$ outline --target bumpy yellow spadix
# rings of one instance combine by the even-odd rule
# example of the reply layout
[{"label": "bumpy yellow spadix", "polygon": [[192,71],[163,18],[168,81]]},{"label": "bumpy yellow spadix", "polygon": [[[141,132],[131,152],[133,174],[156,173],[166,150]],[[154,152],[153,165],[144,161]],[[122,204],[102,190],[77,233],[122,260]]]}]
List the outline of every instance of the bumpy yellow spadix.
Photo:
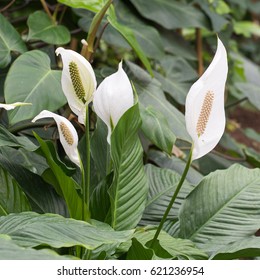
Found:
[{"label": "bumpy yellow spadix", "polygon": [[68,120],[64,117],[54,113],[47,110],[43,110],[42,112],[35,117],[32,121],[33,122],[43,118],[53,118],[55,121],[57,125],[59,133],[60,139],[60,141],[67,155],[70,159],[73,162],[80,167],[80,159],[77,147],[78,145],[78,136],[76,131],[74,127],[69,120]]},{"label": "bumpy yellow spadix", "polygon": [[71,109],[78,117],[78,121],[83,124],[85,124],[86,112],[86,106],[91,102],[93,98],[93,94],[96,89],[97,82],[96,81],[95,74],[91,65],[85,58],[76,52],[72,50],[67,50],[61,47],[56,49],[56,55],[61,55],[63,66],[61,81],[63,91],[67,99],[69,105]]},{"label": "bumpy yellow spadix", "polygon": [[193,141],[193,150],[192,159],[194,160],[199,158],[210,152],[216,146],[223,134],[225,129],[224,93],[228,70],[227,56],[225,48],[219,37],[218,39],[218,44],[216,53],[210,65],[201,77],[193,84],[188,93],[186,100],[185,118],[187,130]]}]

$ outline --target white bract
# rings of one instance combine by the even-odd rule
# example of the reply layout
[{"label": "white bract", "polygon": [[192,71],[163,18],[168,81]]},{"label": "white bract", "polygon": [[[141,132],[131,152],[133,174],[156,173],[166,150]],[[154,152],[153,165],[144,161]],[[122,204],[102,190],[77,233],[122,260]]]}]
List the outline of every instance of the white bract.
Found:
[{"label": "white bract", "polygon": [[55,121],[57,125],[59,133],[60,139],[60,141],[66,153],[72,162],[73,162],[80,167],[80,159],[77,147],[78,145],[78,136],[76,131],[74,127],[69,120],[68,120],[64,117],[54,113],[47,110],[43,110],[42,112],[35,117],[32,121],[33,122],[40,119],[45,118],[53,118]]},{"label": "white bract", "polygon": [[10,110],[14,109],[19,106],[32,105],[31,103],[16,102],[14,103],[8,104],[4,104],[0,103],[0,108],[4,108],[6,110]]},{"label": "white bract", "polygon": [[108,133],[107,140],[110,144],[110,139],[113,128],[117,125],[118,121],[127,110],[134,105],[134,99],[132,87],[128,77],[122,67],[122,62],[119,63],[118,71],[104,79],[99,86],[94,94],[93,103],[94,109],[96,113],[103,121],[107,125],[108,129]]},{"label": "white bract", "polygon": [[194,160],[199,158],[210,152],[217,144],[224,133],[225,127],[224,94],[228,70],[227,56],[225,48],[219,37],[218,40],[218,44],[216,53],[210,65],[201,77],[193,84],[188,93],[186,100],[186,108],[185,117],[187,130],[193,141],[193,152],[192,159]]},{"label": "white bract", "polygon": [[63,66],[61,81],[63,91],[67,99],[69,105],[71,109],[78,117],[78,121],[83,124],[85,124],[86,112],[86,106],[91,102],[93,98],[93,94],[96,89],[97,84],[95,74],[91,65],[85,58],[76,52],[72,50],[67,50],[61,47],[56,49],[56,55],[61,55]]}]

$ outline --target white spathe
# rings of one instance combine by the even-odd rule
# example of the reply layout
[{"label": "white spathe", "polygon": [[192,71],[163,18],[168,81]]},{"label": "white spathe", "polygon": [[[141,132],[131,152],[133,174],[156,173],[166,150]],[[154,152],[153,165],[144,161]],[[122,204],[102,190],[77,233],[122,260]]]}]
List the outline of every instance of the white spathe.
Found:
[{"label": "white spathe", "polygon": [[[61,47],[56,49],[56,55],[61,55],[63,66],[61,81],[63,91],[67,99],[69,105],[71,109],[78,117],[78,121],[83,124],[85,124],[86,112],[86,106],[91,102],[93,98],[93,94],[96,89],[97,84],[95,74],[93,69],[91,65],[83,56],[76,52],[72,50],[68,50]],[[70,74],[69,70],[69,66],[71,62],[76,63],[84,90],[85,94],[84,98],[85,102],[78,98],[73,85]]]},{"label": "white spathe", "polygon": [[0,108],[4,108],[6,110],[10,110],[14,109],[19,106],[33,105],[30,103],[18,102],[14,102],[16,103],[6,104],[0,103]]},{"label": "white spathe", "polygon": [[40,119],[47,118],[53,118],[57,125],[59,133],[60,141],[67,155],[70,159],[73,162],[80,167],[80,158],[77,147],[78,145],[78,136],[76,131],[74,127],[69,120],[64,117],[54,113],[47,110],[44,110],[36,116],[32,121],[33,122],[34,122]]},{"label": "white spathe", "polygon": [[[225,47],[219,38],[218,39],[217,51],[211,63],[202,76],[193,84],[188,93],[186,100],[185,114],[186,128],[193,141],[193,152],[192,159],[194,160],[199,158],[210,152],[218,143],[224,132],[226,120],[225,121],[224,100],[225,85],[228,71],[227,55]],[[203,119],[204,114],[204,131],[199,135],[197,127],[199,120]],[[210,99],[206,96],[210,94],[213,99],[212,103],[207,106],[205,99]],[[209,111],[204,110],[207,107]],[[199,116],[202,115],[202,118]]]},{"label": "white spathe", "polygon": [[94,94],[93,103],[94,109],[96,113],[103,121],[107,125],[108,129],[108,133],[107,140],[109,144],[112,130],[117,124],[119,120],[122,116],[128,109],[134,105],[134,101],[133,90],[131,84],[127,75],[122,67],[122,62],[120,62],[118,67],[118,71],[104,79],[99,86]]}]

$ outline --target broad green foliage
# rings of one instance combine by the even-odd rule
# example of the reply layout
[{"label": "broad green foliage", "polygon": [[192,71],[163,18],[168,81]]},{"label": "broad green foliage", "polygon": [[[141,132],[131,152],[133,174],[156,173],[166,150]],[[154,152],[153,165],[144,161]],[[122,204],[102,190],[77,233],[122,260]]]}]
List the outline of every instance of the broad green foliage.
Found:
[{"label": "broad green foliage", "polygon": [[[71,260],[75,259],[106,260],[183,260],[260,258],[260,157],[259,153],[260,65],[259,27],[257,23],[260,13],[259,1],[217,0],[170,1],[166,0],[59,0],[52,1],[25,1],[16,1],[9,7],[0,4],[0,192],[0,259],[22,259]],[[215,149],[198,160],[193,160],[180,190],[162,226],[160,223],[186,169],[192,142],[186,128],[187,114],[186,100],[189,90],[211,63],[217,47],[216,33],[225,46],[228,60],[228,77],[225,89],[225,109],[226,123],[225,132]],[[87,93],[89,84],[82,71],[86,59],[91,65],[96,81],[88,100],[74,95],[82,90],[80,79]],[[49,118],[31,122],[43,109],[67,118],[58,124]],[[101,96],[97,108],[95,102],[100,84],[105,84],[103,91],[110,97],[117,89],[118,99],[110,98],[114,103],[112,107]],[[119,64],[124,79],[115,79],[107,87],[103,80],[115,72]],[[77,158],[77,165],[71,161],[61,139],[65,140],[68,148],[74,146]],[[198,111],[195,100],[189,103],[191,119],[196,121]],[[58,47],[72,55],[61,58],[54,53]],[[32,103],[9,110],[10,103]],[[209,90],[219,82],[209,78],[212,84],[206,83]],[[120,111],[130,98],[128,110]],[[78,113],[73,106],[79,103],[81,107]],[[129,96],[124,95],[127,80]],[[72,99],[69,105],[63,91]],[[113,124],[114,112],[120,118]],[[111,136],[107,142],[108,126],[111,130]],[[64,74],[61,87],[61,69]],[[101,120],[104,112],[106,124]],[[78,54],[84,56],[75,61]],[[218,73],[224,73],[224,69],[218,69]],[[153,237],[161,229],[157,239]],[[71,61],[75,67],[71,69]]]},{"label": "broad green foliage", "polygon": [[111,156],[114,167],[114,178],[109,192],[111,201],[111,224],[113,228],[117,230],[130,229],[136,226],[140,220],[145,206],[148,189],[147,181],[145,175],[142,160],[143,154],[141,144],[138,138],[138,128],[140,127],[141,123],[139,112],[138,104],[136,104],[126,112],[120,120],[111,136]]},{"label": "broad green foliage", "polygon": [[0,68],[3,68],[7,66],[11,61],[11,53],[12,51],[20,53],[24,53],[27,49],[25,44],[24,43],[21,39],[18,32],[15,29],[1,13],[0,16],[0,27],[1,25],[0,32]]},{"label": "broad green foliage", "polygon": [[70,34],[68,29],[64,26],[57,25],[51,21],[47,14],[41,11],[36,11],[36,12],[30,15],[27,23],[29,28],[29,32],[27,40],[34,40],[38,39],[50,44],[58,44],[56,45],[64,44],[68,43],[70,40]]},{"label": "broad green foliage", "polygon": [[260,177],[260,169],[249,170],[239,165],[235,165],[224,171],[217,171],[204,178],[199,184],[190,194],[183,204],[180,213],[180,236],[192,240],[199,246],[211,252],[216,248],[232,242],[253,236],[259,228],[259,221]]},{"label": "broad green foliage", "polygon": [[49,57],[41,51],[37,50],[32,50],[34,51],[27,52],[20,56],[12,65],[8,73],[5,83],[5,98],[7,103],[12,103],[20,101],[34,104],[32,107],[28,106],[20,107],[9,113],[10,124],[14,124],[20,121],[32,118],[42,110],[46,108],[50,110],[56,110],[66,103],[65,97],[62,91],[60,82],[61,72],[57,70],[51,70]]},{"label": "broad green foliage", "polygon": [[0,217],[0,234],[4,234],[10,236],[15,243],[24,247],[35,247],[41,245],[49,245],[55,248],[68,247],[79,245],[91,250],[96,248],[103,244],[112,244],[127,241],[132,235],[133,231],[120,231],[116,232],[106,224],[100,223],[95,223],[91,225],[85,222],[72,219],[65,218],[59,215],[49,214],[40,215],[33,212],[25,212],[20,214],[14,214],[4,217]]}]

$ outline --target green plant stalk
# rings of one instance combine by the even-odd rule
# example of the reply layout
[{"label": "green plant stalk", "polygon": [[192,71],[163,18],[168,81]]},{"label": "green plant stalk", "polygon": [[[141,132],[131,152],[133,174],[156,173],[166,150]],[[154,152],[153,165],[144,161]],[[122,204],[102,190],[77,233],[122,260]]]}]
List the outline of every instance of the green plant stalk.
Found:
[{"label": "green plant stalk", "polygon": [[89,125],[89,109],[87,105],[86,108],[86,112],[85,129],[86,147],[86,166],[85,179],[85,183],[83,187],[83,194],[84,202],[85,202],[87,206],[87,210],[86,208],[88,215],[89,215],[90,193],[90,139],[89,130],[90,132]]},{"label": "green plant stalk", "polygon": [[169,204],[163,216],[155,234],[153,238],[151,243],[150,248],[154,248],[153,247],[161,231],[169,213],[174,203],[181,188],[186,177],[192,161],[192,158],[193,146],[192,146],[190,151],[188,159],[184,170],[180,180],[173,195]]},{"label": "green plant stalk", "polygon": [[92,54],[94,51],[94,43],[98,29],[101,23],[103,18],[112,2],[112,0],[108,0],[101,10],[95,15],[90,26],[90,27],[87,39],[88,47],[86,55],[86,59],[89,60],[92,55]]}]

